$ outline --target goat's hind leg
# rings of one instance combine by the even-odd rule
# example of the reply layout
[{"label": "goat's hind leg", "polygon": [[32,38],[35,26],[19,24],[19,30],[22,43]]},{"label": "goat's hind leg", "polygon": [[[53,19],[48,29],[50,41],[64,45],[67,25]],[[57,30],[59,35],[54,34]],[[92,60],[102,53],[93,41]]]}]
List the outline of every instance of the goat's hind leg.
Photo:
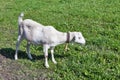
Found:
[{"label": "goat's hind leg", "polygon": [[26,50],[29,58],[32,60],[33,59],[30,53],[30,42],[27,42]]},{"label": "goat's hind leg", "polygon": [[16,61],[18,58],[18,54],[19,46],[22,40],[22,36],[20,35],[19,35],[17,40],[16,47],[16,51],[14,57]]}]

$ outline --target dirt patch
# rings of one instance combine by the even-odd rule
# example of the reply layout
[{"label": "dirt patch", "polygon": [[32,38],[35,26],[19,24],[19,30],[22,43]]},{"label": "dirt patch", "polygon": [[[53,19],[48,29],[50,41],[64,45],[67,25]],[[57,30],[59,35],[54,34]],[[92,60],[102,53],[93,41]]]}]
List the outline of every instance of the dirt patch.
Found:
[{"label": "dirt patch", "polygon": [[28,68],[22,64],[21,64],[14,60],[7,58],[4,56],[0,54],[0,80],[49,80],[49,77],[48,79],[46,72],[47,74],[47,70],[41,70],[43,69],[39,70],[37,69],[35,70],[29,70],[29,68]]}]

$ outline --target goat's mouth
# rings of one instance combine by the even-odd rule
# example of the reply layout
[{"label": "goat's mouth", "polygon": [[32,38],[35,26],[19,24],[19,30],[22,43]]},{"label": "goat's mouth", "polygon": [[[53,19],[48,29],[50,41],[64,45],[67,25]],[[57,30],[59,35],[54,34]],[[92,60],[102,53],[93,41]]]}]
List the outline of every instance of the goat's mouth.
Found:
[{"label": "goat's mouth", "polygon": [[87,43],[81,43],[81,45],[85,45]]},{"label": "goat's mouth", "polygon": [[86,44],[85,40],[84,42],[80,42],[76,44],[85,45]]},{"label": "goat's mouth", "polygon": [[86,41],[81,42],[82,45],[85,45],[86,43]]}]

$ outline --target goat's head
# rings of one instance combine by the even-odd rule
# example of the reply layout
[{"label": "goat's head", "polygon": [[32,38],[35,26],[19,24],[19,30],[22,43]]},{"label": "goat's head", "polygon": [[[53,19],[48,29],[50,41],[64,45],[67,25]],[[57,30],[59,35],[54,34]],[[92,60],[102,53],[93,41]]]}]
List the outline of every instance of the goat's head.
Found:
[{"label": "goat's head", "polygon": [[85,44],[86,43],[85,39],[82,34],[81,32],[74,32],[74,34],[73,41],[80,44]]}]

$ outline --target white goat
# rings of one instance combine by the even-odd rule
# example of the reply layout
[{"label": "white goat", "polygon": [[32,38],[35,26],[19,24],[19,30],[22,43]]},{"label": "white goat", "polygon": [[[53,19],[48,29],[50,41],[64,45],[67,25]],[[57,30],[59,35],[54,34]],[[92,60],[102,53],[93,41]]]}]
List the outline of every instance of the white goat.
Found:
[{"label": "white goat", "polygon": [[85,44],[85,40],[84,37],[83,37],[81,32],[72,32],[64,33],[57,30],[54,27],[50,26],[45,26],[34,21],[30,19],[27,19],[23,20],[22,18],[24,15],[22,12],[18,18],[18,22],[19,30],[18,37],[17,41],[16,46],[15,59],[16,61],[18,58],[18,52],[19,46],[22,40],[25,39],[27,40],[27,53],[29,58],[32,59],[32,57],[30,53],[30,46],[31,42],[33,44],[41,45],[39,44],[43,45],[43,49],[45,60],[45,67],[48,68],[49,68],[48,59],[48,49],[52,50],[51,51],[51,54],[53,63],[57,64],[55,63],[57,63],[54,57],[54,47],[57,45],[65,43],[74,42],[82,44]]}]

